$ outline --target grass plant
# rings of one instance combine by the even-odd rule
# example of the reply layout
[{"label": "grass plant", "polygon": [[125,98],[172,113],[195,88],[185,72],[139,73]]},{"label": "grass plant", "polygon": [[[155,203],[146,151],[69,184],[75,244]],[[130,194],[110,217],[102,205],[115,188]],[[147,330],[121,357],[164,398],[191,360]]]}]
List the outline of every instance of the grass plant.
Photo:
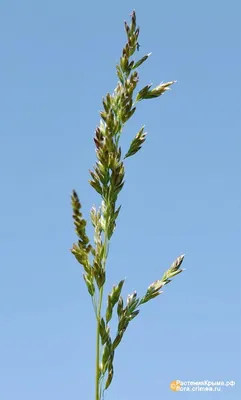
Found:
[{"label": "grass plant", "polygon": [[[100,196],[101,202],[99,209],[93,206],[90,212],[90,219],[94,229],[94,238],[92,243],[87,235],[86,230],[87,222],[82,215],[80,200],[75,190],[72,194],[72,206],[75,229],[78,239],[71,250],[76,259],[83,267],[83,277],[93,304],[96,321],[96,353],[95,376],[95,400],[102,400],[104,391],[108,389],[112,381],[114,373],[114,358],[117,348],[120,344],[129,324],[139,313],[142,305],[160,295],[164,286],[170,282],[172,278],[182,272],[181,265],[183,261],[184,255],[179,256],[161,278],[150,284],[143,296],[138,296],[136,292],[129,294],[125,302],[121,294],[124,283],[124,279],[113,287],[108,296],[105,308],[103,302],[103,296],[107,273],[107,261],[110,242],[116,227],[116,224],[121,208],[118,204],[118,197],[125,183],[125,160],[135,155],[142,147],[146,139],[146,135],[143,125],[130,143],[128,151],[123,155],[120,143],[124,126],[136,111],[139,102],[160,97],[173,85],[175,81],[163,83],[153,88],[149,83],[138,91],[137,87],[139,78],[138,71],[141,66],[149,57],[151,53],[145,55],[139,59],[135,57],[139,50],[139,28],[136,23],[136,12],[132,11],[130,26],[125,21],[125,29],[127,40],[116,68],[118,82],[113,94],[108,93],[103,100],[103,109],[100,113],[101,120],[95,131],[94,141],[96,149],[96,164],[90,172],[91,179],[89,183]],[[118,324],[116,333],[111,332],[111,325],[113,313],[117,313]]]}]

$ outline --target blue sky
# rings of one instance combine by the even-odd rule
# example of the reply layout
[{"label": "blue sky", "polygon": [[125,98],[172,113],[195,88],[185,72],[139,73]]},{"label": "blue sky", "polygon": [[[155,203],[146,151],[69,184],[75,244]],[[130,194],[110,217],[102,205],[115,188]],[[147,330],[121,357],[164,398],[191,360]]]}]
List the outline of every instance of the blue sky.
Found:
[{"label": "blue sky", "polygon": [[[241,395],[238,379],[240,367],[240,198],[240,92],[241,86],[240,63],[240,5],[238,1],[141,1],[103,2],[2,0],[0,6],[0,42],[1,52],[0,75],[0,134],[1,206],[0,245],[1,249],[0,298],[0,399],[7,400],[93,399],[95,336],[95,323],[90,301],[82,279],[82,272],[69,250],[75,240],[71,216],[70,193],[75,187],[81,200],[86,218],[93,203],[98,204],[99,199],[88,183],[88,170],[96,161],[92,137],[98,122],[102,96],[116,87],[115,65],[125,42],[123,22],[135,7],[140,28],[140,56],[152,51],[152,55],[140,70],[140,88],[151,81],[156,85],[163,81],[178,80],[171,91],[159,99],[143,102],[123,133],[122,144],[123,150],[144,123],[148,134],[145,145],[139,154],[126,161],[126,184],[118,202],[123,205],[111,247],[108,268],[108,288],[126,276],[125,295],[136,289],[140,296],[152,281],[158,279],[178,255],[185,253],[184,272],[165,288],[165,293],[145,306],[130,326],[116,354],[115,379],[105,398],[119,400],[171,399],[183,395],[170,392],[169,383],[174,380],[236,380],[236,387],[222,390],[216,397],[223,399],[238,399]],[[206,394],[191,393],[192,398]]]}]

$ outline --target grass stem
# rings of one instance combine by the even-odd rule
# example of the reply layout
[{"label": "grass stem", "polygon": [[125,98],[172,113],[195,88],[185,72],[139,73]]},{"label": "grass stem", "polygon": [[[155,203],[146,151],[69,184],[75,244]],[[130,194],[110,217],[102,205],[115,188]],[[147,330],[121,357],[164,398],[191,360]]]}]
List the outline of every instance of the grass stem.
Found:
[{"label": "grass stem", "polygon": [[[103,292],[104,286],[102,286],[99,291],[99,300],[97,312],[97,317],[96,338],[96,369],[95,390],[95,400],[101,400],[100,397],[101,393],[100,392],[100,387],[99,383],[100,375],[100,329],[101,315],[103,296]],[[108,237],[107,228],[104,232],[104,247],[103,258],[102,263],[103,269],[104,271],[106,267],[106,263],[108,252],[108,248],[109,244]]]}]

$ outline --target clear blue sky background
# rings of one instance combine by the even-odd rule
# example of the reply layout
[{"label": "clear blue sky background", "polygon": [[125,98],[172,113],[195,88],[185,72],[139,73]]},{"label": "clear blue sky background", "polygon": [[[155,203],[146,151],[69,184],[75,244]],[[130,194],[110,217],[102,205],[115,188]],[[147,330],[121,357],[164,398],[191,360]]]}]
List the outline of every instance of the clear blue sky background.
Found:
[{"label": "clear blue sky background", "polygon": [[123,342],[116,353],[115,378],[105,400],[170,399],[176,396],[215,397],[206,393],[177,394],[169,390],[171,380],[236,380],[236,386],[216,395],[220,399],[240,399],[241,393],[238,380],[240,376],[240,243],[241,226],[240,151],[241,36],[240,21],[241,8],[239,1],[116,1],[91,2],[51,0],[31,1],[2,0],[0,6],[0,44],[1,52],[0,75],[0,151],[1,191],[0,258],[0,400],[72,400],[93,399],[95,336],[95,324],[91,303],[82,279],[82,270],[69,251],[75,239],[71,216],[70,194],[73,187],[78,191],[86,218],[91,205],[100,201],[88,183],[88,170],[95,162],[93,138],[95,127],[98,123],[102,96],[116,87],[115,65],[125,42],[123,22],[135,7],[140,28],[140,56],[152,52],[152,56],[140,70],[140,88],[150,82],[178,80],[173,90],[159,99],[141,103],[135,117],[128,123],[122,139],[124,149],[142,125],[146,125],[148,138],[142,152],[126,162],[126,184],[119,200],[123,206],[111,247],[108,269],[108,288],[126,276],[125,295],[136,289],[141,295],[152,281],[159,278],[177,256],[185,252],[185,271],[165,288],[165,293],[142,308],[140,316],[130,325]]}]

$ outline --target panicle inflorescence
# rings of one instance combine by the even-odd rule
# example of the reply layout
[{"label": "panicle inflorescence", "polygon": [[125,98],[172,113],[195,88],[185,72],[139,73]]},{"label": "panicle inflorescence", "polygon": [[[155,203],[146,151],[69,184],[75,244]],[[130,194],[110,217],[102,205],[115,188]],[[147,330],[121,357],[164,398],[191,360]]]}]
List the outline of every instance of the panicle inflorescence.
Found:
[{"label": "panicle inflorescence", "polygon": [[[163,286],[169,283],[174,276],[182,272],[181,266],[184,256],[178,257],[161,279],[154,282],[149,286],[144,296],[138,299],[136,291],[128,296],[125,304],[121,293],[124,283],[124,279],[114,286],[108,295],[105,315],[102,317],[102,303],[103,289],[106,279],[106,261],[108,254],[110,240],[114,232],[121,207],[117,205],[118,196],[124,185],[125,171],[124,160],[136,154],[141,148],[146,138],[143,125],[131,142],[128,150],[123,157],[119,142],[125,124],[135,112],[137,103],[143,100],[159,97],[168,90],[175,81],[163,83],[152,89],[152,84],[148,84],[136,93],[139,78],[137,70],[149,57],[151,53],[145,55],[138,60],[132,58],[140,46],[138,41],[140,30],[136,23],[136,14],[133,10],[130,26],[125,20],[125,28],[127,40],[116,68],[117,75],[119,80],[113,94],[108,93],[103,100],[103,108],[100,112],[101,120],[95,131],[94,141],[96,150],[96,164],[90,172],[91,177],[90,184],[101,197],[101,205],[98,210],[93,206],[90,213],[90,217],[94,230],[94,244],[90,244],[86,231],[86,223],[81,212],[81,205],[77,193],[73,190],[72,197],[73,218],[78,241],[71,250],[77,260],[84,267],[84,279],[89,293],[93,302],[97,323],[97,349],[96,372],[96,400],[100,400],[102,395],[101,384],[105,382],[104,389],[108,388],[112,381],[114,372],[113,363],[115,351],[119,345],[129,324],[140,312],[139,307],[159,295]],[[116,316],[118,321],[116,333],[112,339],[110,329],[110,323],[113,317],[114,308],[116,311]]]}]

